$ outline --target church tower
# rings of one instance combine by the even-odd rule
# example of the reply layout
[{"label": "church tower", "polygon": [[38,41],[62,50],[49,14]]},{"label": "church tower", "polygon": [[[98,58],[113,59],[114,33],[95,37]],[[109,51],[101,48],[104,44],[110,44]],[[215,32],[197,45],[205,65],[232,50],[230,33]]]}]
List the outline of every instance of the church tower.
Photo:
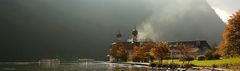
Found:
[{"label": "church tower", "polygon": [[120,31],[116,34],[117,40],[118,41],[122,41],[122,35]]},{"label": "church tower", "polygon": [[134,44],[136,42],[138,42],[137,38],[138,32],[136,28],[136,25],[132,31],[133,39]]}]

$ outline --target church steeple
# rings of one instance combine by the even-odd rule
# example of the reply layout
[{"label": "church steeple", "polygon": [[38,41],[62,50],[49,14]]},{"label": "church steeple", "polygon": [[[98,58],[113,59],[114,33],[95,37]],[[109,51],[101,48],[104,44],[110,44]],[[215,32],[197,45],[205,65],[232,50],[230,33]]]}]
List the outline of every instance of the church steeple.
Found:
[{"label": "church steeple", "polygon": [[122,35],[120,31],[118,31],[117,35],[116,33],[117,41],[121,41]]},{"label": "church steeple", "polygon": [[133,42],[137,42],[137,38],[138,32],[136,28],[136,26],[135,26],[132,31],[133,38]]}]

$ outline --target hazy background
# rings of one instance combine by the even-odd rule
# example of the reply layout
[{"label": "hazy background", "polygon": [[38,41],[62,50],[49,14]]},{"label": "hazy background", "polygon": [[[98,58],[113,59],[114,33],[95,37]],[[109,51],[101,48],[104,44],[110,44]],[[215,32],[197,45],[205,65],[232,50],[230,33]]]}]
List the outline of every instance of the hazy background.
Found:
[{"label": "hazy background", "polygon": [[80,58],[93,58],[99,60],[104,60],[106,55],[107,50],[110,46],[111,42],[115,39],[115,33],[120,30],[123,34],[123,38],[127,40],[131,38],[131,29],[136,25],[140,33],[139,38],[140,39],[150,38],[156,41],[167,40],[167,41],[184,40],[208,40],[213,45],[218,44],[221,39],[221,34],[225,25],[205,0],[135,0],[0,0],[0,61],[21,61],[36,60],[44,58],[59,58],[63,59]]},{"label": "hazy background", "polygon": [[217,14],[224,22],[228,22],[226,21],[231,18],[229,17],[238,10],[240,9],[240,3],[239,5],[240,1],[240,0],[207,0],[207,1]]}]

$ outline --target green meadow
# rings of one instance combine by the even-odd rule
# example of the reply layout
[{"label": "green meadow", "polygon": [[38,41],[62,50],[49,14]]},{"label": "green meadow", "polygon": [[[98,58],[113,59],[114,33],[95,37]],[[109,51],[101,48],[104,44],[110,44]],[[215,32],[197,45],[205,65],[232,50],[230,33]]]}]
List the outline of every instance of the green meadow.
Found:
[{"label": "green meadow", "polygon": [[[218,65],[219,66],[227,64],[230,65],[240,65],[240,58],[229,58],[227,59],[210,60],[194,60],[189,62],[191,64],[198,66],[207,66]],[[173,61],[174,63],[179,64],[181,65],[183,62],[184,61],[174,60]],[[163,63],[172,63],[172,60],[163,60]],[[155,60],[154,63],[157,63],[158,61],[159,60]],[[185,64],[189,63],[186,61],[183,63]]]}]

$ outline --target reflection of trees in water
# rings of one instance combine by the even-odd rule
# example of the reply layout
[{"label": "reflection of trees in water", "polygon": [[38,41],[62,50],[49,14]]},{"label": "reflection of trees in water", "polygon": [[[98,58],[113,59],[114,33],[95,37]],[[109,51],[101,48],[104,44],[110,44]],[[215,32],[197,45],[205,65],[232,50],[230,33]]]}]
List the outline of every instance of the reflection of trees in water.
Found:
[{"label": "reflection of trees in water", "polygon": [[0,65],[0,69],[6,68],[7,67],[11,67],[17,69],[13,71],[152,71],[152,69],[147,67],[133,65],[123,64],[116,64],[100,63],[87,63],[89,64],[81,63],[62,63],[57,65],[53,64],[47,64],[41,65],[36,63],[36,64],[20,65],[16,65],[8,66],[8,65],[1,67]]},{"label": "reflection of trees in water", "polygon": [[110,71],[151,71],[151,68],[141,67],[120,67],[116,68],[112,68],[114,69]]},{"label": "reflection of trees in water", "polygon": [[55,69],[56,68],[61,64],[59,63],[46,62],[47,63],[41,63],[39,64],[41,68],[52,68]]},{"label": "reflection of trees in water", "polygon": [[129,68],[129,71],[151,71],[151,69],[150,68],[140,67],[136,68],[138,67],[132,67],[134,68]]},{"label": "reflection of trees in water", "polygon": [[121,64],[110,64],[109,63],[110,67],[108,67],[108,71],[152,71],[151,68],[146,67],[137,65]]}]

